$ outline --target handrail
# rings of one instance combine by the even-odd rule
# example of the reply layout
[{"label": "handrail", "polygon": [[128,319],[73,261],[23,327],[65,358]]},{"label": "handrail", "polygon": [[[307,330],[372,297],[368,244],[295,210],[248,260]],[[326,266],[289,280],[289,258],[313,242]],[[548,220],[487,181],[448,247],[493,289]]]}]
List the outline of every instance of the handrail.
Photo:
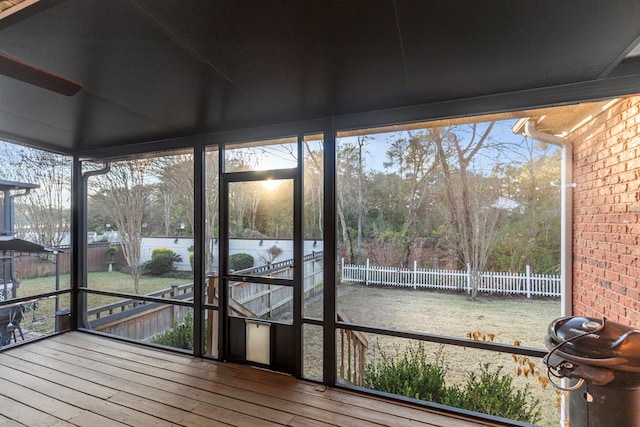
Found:
[{"label": "handrail", "polygon": [[[140,305],[145,305],[144,301],[141,302],[134,299],[127,299],[87,310],[87,316],[93,316],[97,319],[101,318],[102,313],[107,312],[110,316],[116,312],[122,312]],[[274,273],[290,267],[294,264],[292,259],[256,267],[234,272],[236,274],[253,275],[257,273]],[[186,294],[190,295],[193,291],[193,283],[191,283],[177,286],[177,292],[174,286],[145,295],[147,296],[165,298],[165,297],[184,299]],[[302,257],[304,262],[322,258],[323,252],[313,252]]]},{"label": "handrail", "polygon": [[[295,264],[293,259],[288,260],[281,261],[274,263],[270,263],[255,267],[251,267],[246,269],[235,271],[232,273],[235,275],[261,275],[258,273],[270,273],[292,267]],[[303,256],[303,262],[323,258],[323,252],[311,252],[313,253]]]},{"label": "handrail", "polygon": [[[362,386],[364,379],[366,351],[368,347],[368,341],[362,332],[358,331],[344,329],[340,329],[340,357],[339,376],[357,386]],[[338,322],[352,323],[350,319],[345,312],[338,308],[336,313]]]},{"label": "handrail", "polygon": [[[100,319],[102,314],[106,312],[110,315],[112,315],[116,312],[123,312],[134,307],[147,304],[145,301],[138,301],[134,299],[126,299],[113,303],[97,307],[87,310],[87,316],[95,316],[96,319]],[[154,297],[165,298],[184,299],[192,296],[194,283],[187,283],[189,284],[177,285],[145,295]]]}]

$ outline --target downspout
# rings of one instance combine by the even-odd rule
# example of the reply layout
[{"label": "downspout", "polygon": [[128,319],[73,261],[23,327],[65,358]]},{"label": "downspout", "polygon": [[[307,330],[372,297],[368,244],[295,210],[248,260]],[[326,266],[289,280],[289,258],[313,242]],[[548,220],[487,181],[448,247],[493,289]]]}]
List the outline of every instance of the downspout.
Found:
[{"label": "downspout", "polygon": [[[523,134],[536,140],[562,147],[561,180],[561,279],[565,289],[561,293],[561,316],[572,316],[572,256],[573,252],[572,231],[572,189],[576,187],[572,179],[572,145],[566,138],[538,131],[535,127],[535,123],[530,119],[525,122]],[[569,402],[565,393],[562,398],[560,420],[560,426],[570,426],[569,409]],[[569,387],[568,379],[563,379],[563,387]]]},{"label": "downspout", "polygon": [[[24,192],[20,193],[12,194],[8,197],[9,203],[4,203],[4,218],[5,222],[4,227],[6,228],[8,235],[15,236],[15,212],[14,199],[29,195],[31,191],[31,188],[26,188]],[[8,263],[9,270],[7,275],[6,267],[4,268],[6,277],[8,275],[9,280],[13,283],[12,291],[12,297],[17,298],[17,289],[18,285],[15,270],[14,251],[9,251],[11,259]],[[7,295],[7,277],[3,278],[5,283],[4,288],[5,297]],[[6,195],[11,193],[8,189],[5,193],[5,200],[7,200]]]},{"label": "downspout", "polygon": [[75,267],[77,272],[78,267],[82,270],[77,277],[81,278],[81,282],[74,285],[75,294],[73,299],[75,303],[72,312],[72,316],[75,316],[74,325],[74,329],[87,327],[87,296],[85,292],[80,292],[78,288],[87,286],[88,279],[87,262],[87,244],[88,220],[87,216],[88,212],[88,180],[92,177],[109,173],[111,169],[111,162],[104,162],[103,168],[82,173],[82,178],[81,195],[79,201],[79,213],[77,220],[80,223],[78,227],[79,235],[77,241],[78,247],[73,249],[77,250],[80,266]]},{"label": "downspout", "polygon": [[572,189],[576,187],[572,180],[572,145],[566,138],[538,131],[535,127],[535,123],[531,120],[527,120],[524,127],[524,134],[536,140],[562,147],[561,179],[561,274],[562,282],[565,286],[564,290],[561,294],[561,316],[572,316],[572,256],[573,252],[572,231]]},{"label": "downspout", "polygon": [[[11,194],[9,198],[10,202],[9,205],[5,204],[5,220],[9,219],[8,220],[8,224],[5,223],[4,225],[11,235],[15,235],[15,228],[14,230],[15,222],[14,199],[20,197],[26,196],[30,194],[32,188],[26,188],[24,192],[21,193]],[[7,211],[7,206],[9,210]]]}]

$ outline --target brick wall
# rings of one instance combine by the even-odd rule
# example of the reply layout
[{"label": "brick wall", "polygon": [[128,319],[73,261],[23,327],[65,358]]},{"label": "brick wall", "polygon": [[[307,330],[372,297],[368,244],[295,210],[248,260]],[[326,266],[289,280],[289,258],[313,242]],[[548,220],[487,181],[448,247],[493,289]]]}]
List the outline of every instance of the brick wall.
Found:
[{"label": "brick wall", "polygon": [[640,215],[640,96],[621,100],[592,120],[570,136],[573,146],[573,175],[576,186],[573,198],[573,314],[607,318],[640,329]]}]

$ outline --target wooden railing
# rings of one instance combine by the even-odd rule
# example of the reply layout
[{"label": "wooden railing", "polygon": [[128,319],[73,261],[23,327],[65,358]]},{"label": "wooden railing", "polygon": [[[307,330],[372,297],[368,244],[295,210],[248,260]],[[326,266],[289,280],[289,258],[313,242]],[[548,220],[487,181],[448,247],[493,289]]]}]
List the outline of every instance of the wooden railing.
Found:
[{"label": "wooden railing", "polygon": [[[286,286],[272,285],[250,282],[230,282],[229,287],[230,301],[238,304],[253,313],[253,317],[264,318],[273,318],[290,306],[293,300],[293,286]],[[311,297],[322,284],[322,253],[312,253],[303,258],[303,290],[305,299]],[[234,272],[234,275],[292,278],[293,259]]]},{"label": "wooden railing", "polygon": [[[94,319],[96,320],[108,316],[112,316],[119,313],[125,312],[134,308],[155,303],[151,303],[134,299],[125,299],[114,303],[97,307],[87,310],[87,318],[90,320]],[[168,288],[145,295],[148,296],[161,298],[188,299],[193,297],[193,283],[180,285],[175,284]]]},{"label": "wooden railing", "polygon": [[87,311],[87,318],[92,329],[102,332],[141,341],[145,341],[173,326],[174,322],[182,322],[186,313],[193,309],[188,307],[171,304],[169,299],[189,300],[193,298],[193,283],[182,285],[173,285],[169,288],[146,295],[156,297],[163,298],[168,300],[166,304],[158,302],[143,301],[132,298],[93,308]]},{"label": "wooden railing", "polygon": [[[354,331],[340,328],[340,363],[338,369],[339,376],[349,382],[362,387],[364,376],[366,351],[368,347],[368,342],[364,335],[358,331]],[[337,320],[347,323],[351,323],[350,319],[342,310],[337,309]]]},{"label": "wooden railing", "polygon": [[[90,309],[87,313],[93,327],[98,330],[111,331],[108,333],[115,333],[114,327],[121,331],[117,334],[136,339],[145,339],[149,337],[138,336],[137,331],[129,331],[134,325],[147,322],[142,318],[150,317],[166,319],[160,329],[170,327],[173,319],[183,315],[182,311],[189,308],[177,306],[172,307],[169,301],[167,305],[130,299]],[[359,386],[363,385],[366,352],[368,347],[368,341],[361,332],[340,329],[340,355],[339,376],[349,382]],[[311,294],[319,284],[317,277],[322,277],[322,269],[316,269],[316,263],[322,257],[316,254],[305,257],[305,294]],[[218,313],[209,309],[206,317],[207,327],[207,353],[217,357],[218,339]],[[193,299],[193,283],[182,285],[176,285],[148,295],[150,296],[171,299]],[[255,294],[252,299],[258,299],[268,295],[271,302],[268,309],[261,314],[273,311],[276,307],[273,302],[279,307],[291,301],[291,295],[284,298],[276,297],[277,288],[291,288],[279,286],[270,286],[271,289],[261,295]],[[219,306],[219,277],[208,275],[206,295],[208,304]],[[255,313],[244,304],[231,298],[229,305],[229,313],[249,318],[256,318],[261,313]],[[290,268],[291,264],[285,265],[288,261],[267,269],[257,269],[252,275],[257,271],[281,274]],[[352,323],[346,313],[339,309],[337,313],[337,321]],[[237,286],[251,283],[239,282],[229,286]]]},{"label": "wooden railing", "polygon": [[[269,263],[261,266],[253,267],[232,272],[234,275],[261,276],[271,276],[273,272],[285,270],[293,266],[293,259]],[[319,260],[323,258],[323,252],[313,252],[303,256],[303,262],[307,262],[311,260]]]}]

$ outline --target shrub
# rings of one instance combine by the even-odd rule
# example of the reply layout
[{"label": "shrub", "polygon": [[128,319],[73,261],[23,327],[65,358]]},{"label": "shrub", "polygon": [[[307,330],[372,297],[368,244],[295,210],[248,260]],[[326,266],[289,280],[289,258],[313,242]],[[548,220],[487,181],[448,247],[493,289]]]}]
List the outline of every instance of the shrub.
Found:
[{"label": "shrub", "polygon": [[253,267],[254,263],[254,258],[250,254],[244,253],[237,253],[229,256],[229,269],[232,271],[236,271],[245,269]]},{"label": "shrub", "polygon": [[261,262],[265,264],[270,264],[274,262],[276,258],[277,258],[285,251],[276,245],[272,245],[272,246],[265,250],[265,255],[262,255],[259,257]]},{"label": "shrub", "polygon": [[459,393],[450,393],[445,404],[491,415],[495,415],[513,420],[526,422],[534,424],[540,420],[540,408],[538,400],[532,398],[528,384],[522,389],[517,389],[512,385],[513,377],[507,374],[501,375],[502,365],[491,371],[489,363],[480,364],[480,373],[470,372],[463,391]]},{"label": "shrub", "polygon": [[116,263],[117,261],[117,254],[119,249],[118,246],[110,245],[107,250],[106,254],[107,262],[110,263]]},{"label": "shrub", "polygon": [[143,273],[148,275],[161,276],[172,272],[176,270],[174,263],[183,261],[181,257],[169,249],[160,248],[153,250],[151,260],[143,265]]},{"label": "shrub", "polygon": [[182,323],[178,323],[174,319],[172,328],[164,331],[152,337],[150,342],[157,344],[178,348],[193,350],[193,316],[191,312],[187,312]]},{"label": "shrub", "polygon": [[365,387],[413,398],[436,402],[442,402],[445,398],[446,391],[445,382],[446,371],[442,358],[437,356],[435,363],[428,363],[423,343],[419,343],[416,347],[409,345],[402,356],[398,346],[395,347],[395,358],[391,357],[381,350],[377,343],[376,350],[380,352],[380,358],[374,362],[365,366],[364,383]]},{"label": "shrub", "polygon": [[512,376],[501,374],[502,367],[491,370],[488,364],[481,365],[479,373],[471,372],[464,386],[447,386],[445,381],[446,369],[441,351],[437,353],[434,362],[428,362],[423,344],[420,343],[416,346],[409,345],[402,355],[397,347],[394,358],[380,350],[380,357],[365,366],[364,383],[366,387],[385,392],[447,405],[530,423],[536,423],[540,418],[540,405],[538,400],[532,397],[528,385],[522,389],[515,389]]},{"label": "shrub", "polygon": [[195,249],[194,245],[192,245],[187,249],[189,253],[189,261],[192,272],[194,269]]}]

